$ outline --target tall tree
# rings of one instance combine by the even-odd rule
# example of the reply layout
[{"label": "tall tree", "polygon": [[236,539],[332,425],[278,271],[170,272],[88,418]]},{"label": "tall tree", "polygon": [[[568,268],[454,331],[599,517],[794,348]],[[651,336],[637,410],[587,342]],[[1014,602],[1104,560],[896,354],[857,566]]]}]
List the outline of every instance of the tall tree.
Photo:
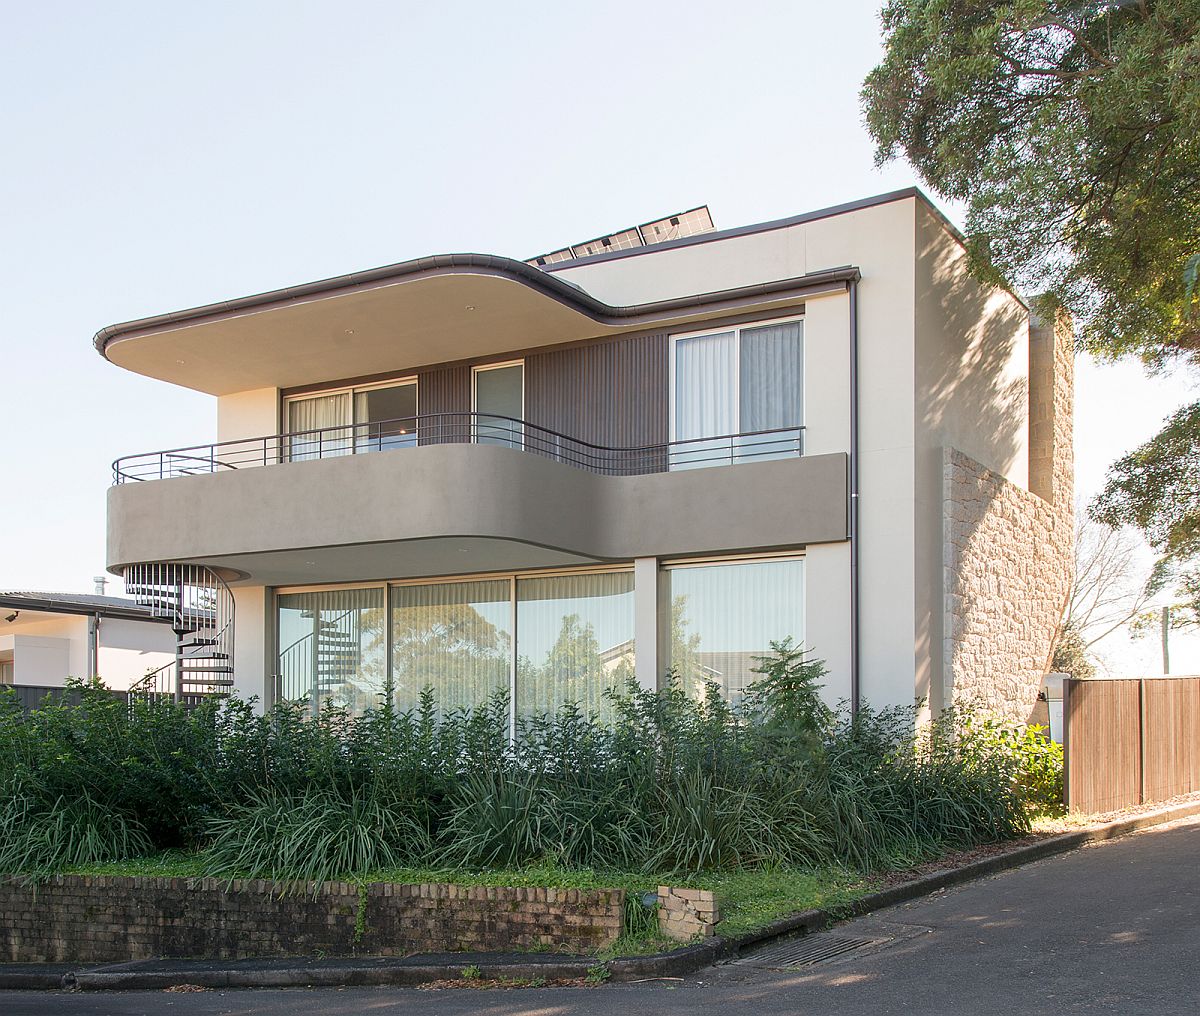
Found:
[{"label": "tall tree", "polygon": [[[935,192],[967,203],[966,229],[974,268],[980,277],[1036,294],[1043,314],[1061,305],[1074,314],[1083,347],[1101,358],[1137,355],[1152,371],[1181,363],[1200,370],[1200,0],[1085,2],[1066,0],[888,0],[881,13],[887,55],[863,83],[864,110],[881,163],[903,153]],[[1096,516],[1112,523],[1140,526],[1161,557],[1160,575],[1174,573],[1184,589],[1200,587],[1193,563],[1200,551],[1200,401],[1173,416],[1162,433],[1114,467]],[[1146,481],[1151,473],[1173,481],[1162,487]]]},{"label": "tall tree", "polygon": [[1077,516],[1074,546],[1074,578],[1070,600],[1057,636],[1052,666],[1054,670],[1068,672],[1077,677],[1089,677],[1095,672],[1096,645],[1120,629],[1130,626],[1140,618],[1146,607],[1150,596],[1144,573],[1138,562],[1138,546],[1127,529],[1111,528],[1085,515]]}]

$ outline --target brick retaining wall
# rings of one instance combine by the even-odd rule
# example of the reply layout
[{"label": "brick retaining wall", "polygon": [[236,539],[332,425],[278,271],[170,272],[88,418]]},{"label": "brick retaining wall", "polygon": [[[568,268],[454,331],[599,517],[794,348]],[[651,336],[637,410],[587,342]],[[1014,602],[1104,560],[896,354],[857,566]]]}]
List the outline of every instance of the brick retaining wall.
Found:
[{"label": "brick retaining wall", "polygon": [[294,955],[400,955],[421,952],[547,948],[570,952],[590,952],[609,944],[621,934],[625,891],[374,883],[362,889],[350,883],[327,883],[282,894],[283,884],[266,881],[135,877],[57,876],[35,887],[15,878],[0,878],[0,962],[104,962],[158,957],[229,959]]}]

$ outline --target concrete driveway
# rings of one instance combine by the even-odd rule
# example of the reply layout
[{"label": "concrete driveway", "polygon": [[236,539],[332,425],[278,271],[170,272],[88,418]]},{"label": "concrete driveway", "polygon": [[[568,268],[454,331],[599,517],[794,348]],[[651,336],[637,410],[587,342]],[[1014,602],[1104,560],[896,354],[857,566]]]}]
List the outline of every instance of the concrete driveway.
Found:
[{"label": "concrete driveway", "polygon": [[841,925],[827,933],[775,947],[683,980],[610,985],[591,989],[427,990],[386,988],[177,993],[62,994],[0,993],[0,1012],[6,1016],[120,1014],[339,1016],[346,1014],[535,1014],[539,1016],[610,1016],[614,1014],[792,1016],[799,1014],[930,1014],[934,1016],[1101,1013],[1168,1015],[1200,1013],[1200,821],[1199,817],[1083,849]]}]

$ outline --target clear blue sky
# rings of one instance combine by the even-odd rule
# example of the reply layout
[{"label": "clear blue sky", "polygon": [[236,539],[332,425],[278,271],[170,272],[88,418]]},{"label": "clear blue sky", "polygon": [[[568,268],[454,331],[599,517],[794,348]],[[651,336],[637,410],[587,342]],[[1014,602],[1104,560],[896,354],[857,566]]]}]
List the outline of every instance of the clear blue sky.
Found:
[{"label": "clear blue sky", "polygon": [[[858,105],[859,82],[881,54],[875,2],[674,2],[413,4],[392,2],[22,3],[0,0],[1,221],[0,388],[4,496],[0,502],[0,587],[87,590],[104,565],[104,498],[111,460],[124,453],[210,441],[215,431],[213,400],[120,371],[90,349],[91,334],[110,323],[439,252],[480,251],[523,257],[705,202],[721,228],[773,218],[917,182],[904,163],[875,169]],[[1183,381],[1149,384],[1131,367],[1080,371],[1079,444],[1082,487],[1095,490],[1107,461],[1149,434],[1187,391]]]}]

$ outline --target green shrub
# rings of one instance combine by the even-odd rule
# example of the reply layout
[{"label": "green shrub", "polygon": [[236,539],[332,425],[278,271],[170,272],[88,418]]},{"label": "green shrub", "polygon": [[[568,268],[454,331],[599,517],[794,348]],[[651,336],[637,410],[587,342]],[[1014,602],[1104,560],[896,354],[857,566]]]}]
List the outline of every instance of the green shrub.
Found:
[{"label": "green shrub", "polygon": [[281,877],[303,881],[327,882],[346,874],[396,866],[403,861],[430,855],[428,832],[392,800],[356,790],[344,795],[325,789],[294,797],[266,793],[230,807],[227,814],[210,819],[206,831],[211,841],[206,863],[211,874],[224,876]]},{"label": "green shrub", "polygon": [[952,712],[919,731],[914,709],[831,711],[819,697],[824,668],[788,641],[776,644],[740,705],[732,707],[711,686],[696,700],[673,681],[661,692],[630,685],[612,697],[612,720],[605,725],[570,705],[549,716],[522,717],[510,738],[507,700],[500,695],[480,708],[440,713],[430,690],[412,712],[385,705],[357,719],[331,706],[313,718],[297,705],[280,705],[261,716],[245,701],[209,702],[192,711],[169,703],[126,705],[96,686],[80,686],[81,705],[48,704],[24,714],[13,697],[0,695],[0,868],[32,872],[172,849],[203,849],[210,873],[319,881],[387,868],[528,866],[682,873],[846,864],[864,871],[899,866],[949,848],[1019,835],[1028,828],[1028,809],[1050,800],[1061,781],[1061,761],[1038,735]]},{"label": "green shrub", "polygon": [[44,875],[66,868],[117,861],[153,852],[153,843],[134,819],[105,808],[82,790],[70,800],[61,797],[49,802],[43,794],[13,791],[0,806],[0,871]]},{"label": "green shrub", "polygon": [[999,761],[1010,774],[1015,792],[1027,807],[1039,811],[1051,810],[1061,807],[1063,802],[1063,750],[1061,745],[1050,740],[1047,729],[1038,725],[1021,726],[1003,722],[971,708],[959,708],[953,720],[962,731],[964,753],[977,760]]}]

